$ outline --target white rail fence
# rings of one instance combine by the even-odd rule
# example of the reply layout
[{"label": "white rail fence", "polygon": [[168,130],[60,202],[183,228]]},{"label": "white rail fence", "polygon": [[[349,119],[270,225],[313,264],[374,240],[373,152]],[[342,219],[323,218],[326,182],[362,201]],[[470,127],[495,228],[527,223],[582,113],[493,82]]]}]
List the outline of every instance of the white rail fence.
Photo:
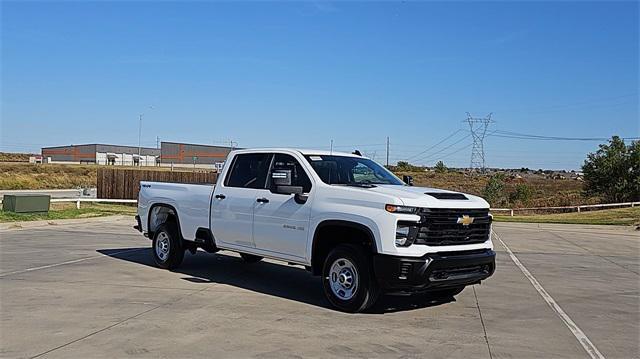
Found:
[{"label": "white rail fence", "polygon": [[53,203],[60,202],[76,202],[76,208],[79,209],[81,208],[81,202],[88,202],[111,203],[137,203],[137,200],[133,199],[107,199],[85,198],[61,198],[59,199],[53,199],[49,200]]},{"label": "white rail fence", "polygon": [[[640,205],[640,202],[627,202],[623,203],[602,204],[590,205],[567,206],[549,207],[514,208],[491,208],[490,212],[508,212],[510,216],[514,216],[515,212],[553,211],[564,210],[574,210],[579,213],[585,209],[589,210],[598,209],[602,209],[622,207],[634,207]],[[81,203],[84,202],[112,203],[137,203],[137,200],[133,199],[109,199],[87,198],[54,198],[50,200],[51,203],[70,202],[75,202],[77,210],[81,208]],[[2,199],[0,199],[0,204],[2,203]]]},{"label": "white rail fence", "polygon": [[515,212],[531,212],[542,211],[546,212],[562,210],[574,210],[578,213],[582,212],[582,210],[593,210],[622,207],[634,207],[640,204],[640,202],[627,202],[623,203],[602,204],[588,205],[569,206],[547,207],[542,207],[520,208],[491,208],[490,210],[495,213],[496,212],[509,212],[509,215],[513,217]]}]

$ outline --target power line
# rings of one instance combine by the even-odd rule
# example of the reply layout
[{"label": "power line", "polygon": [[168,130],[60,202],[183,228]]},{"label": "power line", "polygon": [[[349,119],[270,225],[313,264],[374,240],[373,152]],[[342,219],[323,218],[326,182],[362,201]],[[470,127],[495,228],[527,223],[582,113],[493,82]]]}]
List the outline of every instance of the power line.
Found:
[{"label": "power line", "polygon": [[430,159],[434,157],[438,154],[456,145],[470,137],[471,137],[471,134],[468,134],[457,141],[435,152],[416,161],[423,163],[426,159]]},{"label": "power line", "polygon": [[458,133],[462,131],[462,129],[458,129],[437,143],[418,153],[407,158],[405,159],[408,161],[414,158],[418,157],[434,148],[439,145],[443,143]]},{"label": "power line", "polygon": [[[440,160],[445,159],[466,149],[472,146],[473,144],[474,143],[470,143],[453,151],[449,153],[438,157],[437,159]],[[430,160],[435,157],[430,157],[429,160]],[[425,162],[424,160],[423,163]]]},{"label": "power line", "polygon": [[[547,136],[528,134],[521,133],[508,131],[497,130],[488,136],[520,139],[541,140],[573,141],[607,141],[611,138],[594,137],[592,138],[584,137],[567,137],[551,136]],[[622,139],[631,140],[635,140],[640,138],[640,137],[622,137]]]}]

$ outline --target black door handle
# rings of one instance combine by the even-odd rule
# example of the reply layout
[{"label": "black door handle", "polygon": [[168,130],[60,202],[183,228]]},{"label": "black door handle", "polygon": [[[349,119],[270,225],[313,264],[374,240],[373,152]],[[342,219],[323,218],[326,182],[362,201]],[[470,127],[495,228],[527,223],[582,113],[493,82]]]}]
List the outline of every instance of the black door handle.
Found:
[{"label": "black door handle", "polygon": [[219,194],[215,195],[215,198],[218,199],[222,200],[226,198],[227,197],[223,194]]},{"label": "black door handle", "polygon": [[260,203],[269,203],[269,199],[265,198],[257,198],[256,201]]}]

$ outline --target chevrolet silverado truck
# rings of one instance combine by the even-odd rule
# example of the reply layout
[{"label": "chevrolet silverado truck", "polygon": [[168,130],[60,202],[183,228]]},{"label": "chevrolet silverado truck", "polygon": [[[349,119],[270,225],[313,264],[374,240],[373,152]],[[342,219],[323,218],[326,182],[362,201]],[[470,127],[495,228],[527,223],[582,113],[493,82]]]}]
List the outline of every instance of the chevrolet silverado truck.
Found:
[{"label": "chevrolet silverado truck", "polygon": [[356,152],[352,154],[323,151],[287,149],[232,150],[215,185],[203,185],[151,182],[141,182],[138,202],[137,229],[152,240],[154,262],[161,268],[174,269],[180,265],[187,250],[195,254],[199,248],[211,253],[223,250],[237,252],[245,262],[252,263],[268,258],[303,266],[314,275],[321,276],[325,296],[332,306],[347,312],[360,312],[373,305],[381,293],[406,294],[429,292],[434,295],[451,297],[461,292],[465,286],[479,283],[493,274],[495,267],[495,255],[491,239],[491,216],[488,203],[477,196],[449,191],[412,186],[410,179],[401,180],[384,167]]}]

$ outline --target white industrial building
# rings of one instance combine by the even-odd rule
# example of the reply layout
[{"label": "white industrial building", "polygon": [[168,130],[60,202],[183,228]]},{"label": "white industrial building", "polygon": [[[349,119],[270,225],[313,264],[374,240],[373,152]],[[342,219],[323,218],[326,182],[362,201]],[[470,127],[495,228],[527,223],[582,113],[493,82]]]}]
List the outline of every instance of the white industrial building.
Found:
[{"label": "white industrial building", "polygon": [[74,145],[42,148],[42,154],[43,162],[48,163],[73,164],[92,164],[105,165],[128,166],[154,166],[159,165],[160,149],[141,147],[98,144],[84,144],[82,145]]}]

